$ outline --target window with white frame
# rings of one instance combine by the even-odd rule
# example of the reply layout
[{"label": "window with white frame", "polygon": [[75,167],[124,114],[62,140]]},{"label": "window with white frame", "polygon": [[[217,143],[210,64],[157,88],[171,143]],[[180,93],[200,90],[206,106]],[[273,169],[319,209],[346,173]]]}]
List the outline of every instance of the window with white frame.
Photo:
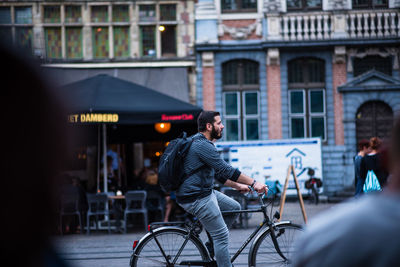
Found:
[{"label": "window with white frame", "polygon": [[33,35],[32,12],[32,6],[16,6],[8,6],[0,7],[0,37],[3,41],[8,42],[12,42],[19,46],[27,49],[32,51],[33,47]]},{"label": "window with white frame", "polygon": [[290,137],[293,138],[316,137],[321,137],[322,140],[326,141],[326,110],[325,75],[325,64],[323,60],[311,58],[302,58],[289,61],[288,68],[289,89],[288,94],[289,102],[289,121]]},{"label": "window with white frame", "polygon": [[225,126],[224,135],[226,141],[245,140],[258,140],[260,136],[260,105],[259,82],[259,63],[249,60],[234,60],[224,63],[222,67],[223,71],[223,117]]},{"label": "window with white frame", "polygon": [[177,54],[177,23],[176,4],[160,4],[143,4],[139,5],[139,18],[140,40],[140,50],[141,56],[148,57],[175,57]]}]

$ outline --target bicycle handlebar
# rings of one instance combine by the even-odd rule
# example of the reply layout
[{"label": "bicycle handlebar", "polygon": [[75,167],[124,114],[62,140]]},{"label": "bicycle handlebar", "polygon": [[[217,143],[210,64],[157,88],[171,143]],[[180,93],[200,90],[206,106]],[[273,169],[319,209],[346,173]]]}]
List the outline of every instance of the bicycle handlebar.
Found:
[{"label": "bicycle handlebar", "polygon": [[[258,193],[257,191],[257,193],[261,206],[265,206],[265,204],[263,198],[264,200],[264,195],[267,193],[263,192],[265,193]],[[250,186],[248,186],[251,192],[256,192],[254,188]],[[269,188],[267,185],[267,189],[269,190]]]}]

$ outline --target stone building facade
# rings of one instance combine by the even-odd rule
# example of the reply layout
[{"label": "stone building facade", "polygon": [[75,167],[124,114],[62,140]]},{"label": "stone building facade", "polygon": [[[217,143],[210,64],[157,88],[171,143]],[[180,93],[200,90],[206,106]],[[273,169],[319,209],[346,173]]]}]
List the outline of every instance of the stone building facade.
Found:
[{"label": "stone building facade", "polygon": [[254,140],[321,137],[322,141],[324,188],[329,195],[354,187],[353,157],[356,153],[356,145],[359,140],[375,136],[386,137],[394,116],[400,112],[400,79],[399,64],[400,24],[399,1],[389,0],[354,1],[348,0],[333,1],[323,0],[308,1],[280,0],[199,0],[195,7],[197,85],[197,104],[206,109],[215,109],[223,114],[225,129],[224,140]]}]

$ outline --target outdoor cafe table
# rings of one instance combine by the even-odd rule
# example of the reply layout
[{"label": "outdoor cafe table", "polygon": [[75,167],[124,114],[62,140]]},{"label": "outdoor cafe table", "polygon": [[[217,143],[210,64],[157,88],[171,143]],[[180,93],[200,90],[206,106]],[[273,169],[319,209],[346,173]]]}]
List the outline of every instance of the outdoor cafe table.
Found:
[{"label": "outdoor cafe table", "polygon": [[114,200],[121,200],[125,199],[125,196],[123,195],[109,195],[108,198]]}]

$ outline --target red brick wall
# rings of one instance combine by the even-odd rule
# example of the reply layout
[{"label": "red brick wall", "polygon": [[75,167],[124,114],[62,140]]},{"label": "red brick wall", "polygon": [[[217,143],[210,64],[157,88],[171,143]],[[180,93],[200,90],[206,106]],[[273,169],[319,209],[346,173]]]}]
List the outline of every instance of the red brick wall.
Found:
[{"label": "red brick wall", "polygon": [[280,65],[267,65],[267,87],[268,109],[268,135],[269,139],[282,139],[282,122],[281,99],[281,84]]},{"label": "red brick wall", "polygon": [[203,109],[206,110],[215,110],[215,82],[214,67],[203,67]]},{"label": "red brick wall", "polygon": [[344,145],[344,135],[343,114],[343,103],[342,94],[338,93],[337,87],[345,83],[346,83],[346,63],[333,63],[332,69],[333,81],[333,90],[334,110],[334,114],[335,136],[335,145]]},{"label": "red brick wall", "polygon": [[[256,22],[256,20],[224,20],[222,23],[227,26],[237,28],[246,27]],[[261,36],[257,36],[255,33],[255,28],[251,33],[246,39],[248,40],[252,40],[257,39],[255,40],[261,39]],[[233,40],[229,33],[225,33],[222,37],[219,38],[219,40]]]}]

